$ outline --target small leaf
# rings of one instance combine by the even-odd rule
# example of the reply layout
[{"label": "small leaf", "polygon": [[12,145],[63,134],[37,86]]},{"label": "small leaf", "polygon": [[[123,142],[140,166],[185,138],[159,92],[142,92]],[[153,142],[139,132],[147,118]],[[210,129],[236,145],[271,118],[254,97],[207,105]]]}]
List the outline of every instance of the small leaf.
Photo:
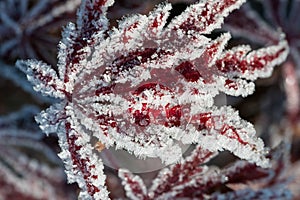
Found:
[{"label": "small leaf", "polygon": [[[160,197],[161,198],[165,196],[167,197],[170,192],[173,197],[182,193],[185,188],[181,186],[186,186],[190,183],[195,186],[195,181],[196,177],[205,172],[206,168],[201,165],[207,162],[215,156],[216,156],[216,153],[205,150],[201,146],[197,146],[190,156],[186,158],[179,163],[171,166],[167,169],[162,169],[154,180],[153,180],[151,188],[149,190],[149,196],[153,199]],[[200,190],[200,188],[197,189]]]},{"label": "small leaf", "polygon": [[71,106],[65,106],[67,118],[63,122],[60,128],[64,129],[65,132],[60,132],[60,140],[59,140],[62,151],[59,155],[61,159],[65,162],[66,171],[68,178],[70,182],[77,182],[81,190],[78,198],[90,199],[91,197],[97,199],[108,199],[108,192],[104,184],[105,180],[105,176],[103,173],[103,169],[104,167],[102,162],[97,155],[93,152],[93,148],[90,143],[90,136],[82,130],[77,130],[79,129],[78,122],[72,120],[72,117],[74,117],[74,112]]},{"label": "small leaf", "polygon": [[180,30],[184,33],[189,34],[198,33],[203,34],[207,34],[211,33],[215,29],[220,28],[222,23],[224,19],[231,11],[236,9],[240,7],[246,0],[226,0],[222,1],[214,0],[208,0],[206,1],[199,1],[199,3],[194,4],[189,7],[178,17],[173,20],[169,26],[169,29]]},{"label": "small leaf", "polygon": [[40,92],[45,95],[63,99],[65,96],[63,92],[63,83],[59,80],[55,71],[49,66],[44,63],[37,61],[33,60],[29,60],[27,61],[18,61],[16,64],[17,67],[27,75],[27,79],[33,84],[33,88],[37,91]]},{"label": "small leaf", "polygon": [[124,188],[126,192],[126,196],[131,199],[134,200],[148,199],[146,191],[147,191],[142,179],[138,176],[134,176],[131,172],[125,169],[119,169],[118,173],[120,178],[122,179],[122,185],[124,185]]}]

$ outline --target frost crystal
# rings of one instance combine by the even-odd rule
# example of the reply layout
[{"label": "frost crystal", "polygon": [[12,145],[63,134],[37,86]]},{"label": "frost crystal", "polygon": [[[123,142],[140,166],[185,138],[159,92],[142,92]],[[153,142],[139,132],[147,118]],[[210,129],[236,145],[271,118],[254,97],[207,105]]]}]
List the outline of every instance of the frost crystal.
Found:
[{"label": "frost crystal", "polygon": [[[96,152],[99,142],[107,148],[111,146],[124,149],[138,157],[159,157],[166,165],[181,161],[181,151],[177,141],[187,144],[198,143],[203,149],[214,152],[228,150],[241,158],[266,168],[269,164],[262,140],[256,137],[253,126],[239,117],[238,113],[231,108],[224,106],[219,108],[214,105],[214,97],[221,92],[231,95],[246,96],[252,93],[254,89],[253,81],[259,77],[266,77],[270,75],[274,66],[284,61],[288,51],[287,43],[283,40],[272,46],[253,51],[248,46],[240,46],[230,50],[224,50],[231,34],[225,33],[213,40],[205,35],[220,27],[224,18],[233,10],[240,6],[245,0],[214,0],[200,1],[192,5],[168,24],[167,20],[171,6],[168,2],[160,5],[148,15],[133,15],[121,21],[118,27],[108,31],[108,21],[105,16],[108,7],[113,4],[113,0],[87,0],[82,2],[76,24],[70,23],[65,29],[62,40],[59,45],[58,64],[58,73],[47,65],[37,61],[19,61],[17,65],[27,76],[38,92],[61,99],[60,103],[53,105],[36,118],[45,133],[58,132],[62,151],[60,155],[65,163],[69,181],[78,183],[81,189],[80,197],[84,199],[108,199],[108,192],[104,184],[103,164]],[[145,189],[141,186],[139,192],[142,196]],[[141,182],[137,177],[134,182]]]}]

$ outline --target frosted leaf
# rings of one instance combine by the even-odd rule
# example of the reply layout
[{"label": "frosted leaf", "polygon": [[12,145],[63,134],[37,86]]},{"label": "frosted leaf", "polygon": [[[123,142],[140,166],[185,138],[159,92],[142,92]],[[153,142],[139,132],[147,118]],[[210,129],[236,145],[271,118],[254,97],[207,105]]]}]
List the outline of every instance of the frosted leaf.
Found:
[{"label": "frosted leaf", "polygon": [[[156,178],[153,181],[151,187],[147,190],[142,180],[139,176],[133,174],[129,171],[125,169],[119,169],[119,176],[122,180],[122,184],[123,184],[126,191],[126,196],[131,199],[173,199],[177,197],[187,197],[195,195],[192,188],[195,188],[195,192],[204,194],[213,184],[219,184],[222,182],[223,178],[214,172],[209,172],[207,166],[199,166],[202,164],[207,162],[217,154],[203,149],[199,146],[197,146],[190,156],[185,159],[182,159],[180,163],[172,165],[160,171]],[[208,177],[204,179],[204,175]]]},{"label": "frosted leaf", "polygon": [[65,186],[63,171],[60,167],[61,165],[61,161],[52,149],[51,149],[42,141],[44,138],[44,134],[38,129],[37,125],[34,121],[34,115],[40,110],[33,106],[27,106],[18,111],[5,116],[0,116],[0,178],[1,186],[0,190],[1,198],[8,199],[14,198],[21,199],[71,199],[67,196],[71,194],[70,193]]},{"label": "frosted leaf", "polygon": [[208,0],[206,1],[202,0],[197,3],[191,6],[172,22],[169,26],[170,30],[171,29],[177,30],[178,29],[184,32],[192,34],[194,32],[198,33],[205,34],[211,33],[214,29],[220,28],[222,23],[224,19],[231,11],[236,9],[242,5],[246,1],[242,0],[226,0],[226,1]]},{"label": "frosted leaf", "polygon": [[271,150],[267,157],[271,160],[272,167],[268,169],[258,167],[252,164],[245,161],[237,161],[231,166],[222,170],[222,172],[227,178],[226,185],[234,191],[229,193],[221,194],[215,194],[213,199],[226,199],[236,195],[237,198],[244,199],[292,199],[292,195],[287,186],[287,183],[290,182],[290,177],[285,173],[289,170],[290,162],[289,151],[290,153],[290,145],[284,142],[275,148]]},{"label": "frosted leaf", "polygon": [[62,103],[58,103],[49,107],[47,110],[43,111],[36,116],[35,119],[38,124],[40,124],[39,128],[40,127],[42,131],[48,135],[52,133],[56,133],[60,125],[60,119],[65,119],[66,116],[65,115],[63,111],[64,107],[64,104]]},{"label": "frosted leaf", "polygon": [[56,46],[59,40],[56,33],[61,31],[61,27],[69,21],[74,19],[75,12],[81,1],[79,0],[67,0],[63,1],[55,0],[41,0],[37,1],[23,0],[3,0],[0,4],[1,13],[0,18],[0,58],[8,64],[13,62],[17,59],[25,59],[32,58],[41,59],[46,62],[52,64],[56,63]]},{"label": "frosted leaf", "polygon": [[[258,50],[241,57],[240,61],[246,60],[246,70],[241,72],[236,68],[221,72],[217,65],[228,54],[238,57],[236,50],[224,50],[230,37],[228,32],[213,40],[203,33],[209,33],[220,25],[229,12],[239,7],[244,1],[225,0],[221,1],[201,1],[191,6],[167,25],[166,25],[171,5],[164,2],[148,15],[134,15],[123,19],[117,27],[108,32],[107,27],[106,11],[113,1],[83,1],[79,11],[77,24],[69,24],[63,34],[63,38],[59,46],[58,79],[55,72],[48,66],[39,64],[41,72],[34,74],[29,70],[23,70],[38,88],[45,87],[43,92],[63,99],[63,101],[42,112],[37,118],[42,129],[47,133],[54,131],[58,133],[62,150],[60,156],[65,162],[69,181],[78,183],[81,189],[80,197],[87,199],[108,199],[108,192],[104,184],[103,165],[95,150],[112,147],[125,150],[139,158],[153,157],[160,158],[166,165],[182,161],[180,143],[189,144],[197,143],[205,150],[214,152],[228,150],[237,156],[264,167],[268,167],[268,161],[262,140],[256,137],[253,126],[239,117],[238,113],[228,107],[214,107],[214,98],[221,92],[245,96],[253,91],[254,85],[252,80],[263,75],[262,71],[269,75],[274,66],[283,61],[288,50],[285,40],[276,45]],[[45,82],[39,79],[45,75],[50,76],[55,81]],[[252,62],[262,64],[259,70],[253,70]],[[35,69],[38,62],[30,61],[31,68]],[[251,72],[253,78],[245,80],[246,74]],[[187,31],[188,25],[195,25],[192,31]],[[142,191],[143,185],[137,181]],[[228,63],[221,66],[230,67]],[[200,185],[202,177],[198,179]]]},{"label": "frosted leaf", "polygon": [[273,66],[282,63],[286,58],[288,54],[288,43],[282,40],[279,44],[265,48],[250,52],[249,47],[245,46],[238,46],[233,49],[225,51],[223,55],[216,61],[216,66],[220,72],[230,74],[227,79],[223,80],[223,84],[221,91],[228,94],[236,96],[240,95],[245,96],[251,94],[254,90],[253,86],[249,85],[252,83],[247,83],[248,80],[253,81],[258,78],[269,77],[273,70]]},{"label": "frosted leaf", "polygon": [[265,167],[268,166],[268,160],[263,156],[267,153],[264,147],[263,141],[259,138],[255,138],[255,130],[252,124],[241,119],[236,111],[229,107],[224,107],[219,108],[213,107],[208,108],[208,110],[203,109],[200,113],[193,115],[188,121],[186,134],[179,139],[185,144],[190,143],[196,143],[200,144],[204,148],[213,151],[221,151],[225,149],[230,151],[237,156],[241,158],[249,160],[250,162],[254,162],[258,165]]},{"label": "frosted leaf", "polygon": [[[292,124],[299,120],[299,109],[300,105],[299,86],[300,69],[299,71],[300,62],[299,33],[299,21],[300,1],[296,0],[253,0],[244,5],[241,10],[233,13],[226,20],[224,28],[230,31],[235,35],[246,39],[250,39],[251,43],[257,45],[274,44],[278,44],[279,39],[281,34],[284,33],[288,39],[290,50],[289,54],[281,69],[283,75],[285,95],[287,100],[285,104],[288,117]],[[258,7],[262,9],[257,10]]]},{"label": "frosted leaf", "polygon": [[147,198],[146,190],[146,186],[144,184],[142,180],[139,176],[135,176],[129,171],[125,169],[120,169],[118,173],[120,178],[123,180],[122,182],[124,186],[124,188],[126,192],[126,196],[133,200],[138,200]]},{"label": "frosted leaf", "polygon": [[[78,16],[77,25],[71,23],[66,27],[64,31],[62,40],[59,45],[58,62],[60,79],[65,83],[65,88],[67,92],[71,92],[73,88],[73,84],[75,77],[78,72],[82,70],[82,65],[85,65],[84,61],[90,56],[91,50],[92,47],[100,42],[103,36],[104,31],[106,31],[108,25],[108,21],[105,16],[106,15],[107,7],[111,5],[114,2],[111,0],[99,0],[91,1],[87,0],[82,2],[81,6],[78,12]],[[81,65],[78,63],[82,62]]]},{"label": "frosted leaf", "polygon": [[240,46],[228,51],[224,52],[224,55],[219,58],[216,62],[216,64],[219,70],[224,73],[228,73],[230,71],[232,77],[236,77],[243,78],[249,80],[255,80],[259,77],[261,78],[270,76],[272,71],[273,66],[283,62],[286,58],[288,53],[287,48],[288,44],[284,41],[281,41],[278,45],[270,46],[266,48],[259,49],[259,50],[248,53],[249,49],[248,47]]},{"label": "frosted leaf", "polygon": [[119,169],[119,176],[122,180],[127,197],[131,199],[157,199],[161,200],[170,199],[234,199],[292,199],[291,193],[288,189],[286,184],[289,182],[289,178],[285,175],[288,165],[289,159],[287,155],[289,150],[289,145],[283,143],[271,151],[268,155],[272,164],[272,168],[262,168],[246,161],[237,161],[231,165],[219,170],[217,167],[204,165],[212,159],[218,153],[208,151],[204,149],[199,145],[192,151],[191,155],[182,160],[178,163],[161,170],[153,181],[151,186],[147,189],[139,176],[133,175],[130,171],[123,169]]},{"label": "frosted leaf", "polygon": [[62,151],[59,155],[62,160],[64,161],[67,175],[70,182],[77,182],[81,190],[78,198],[90,199],[94,197],[98,199],[108,199],[108,192],[104,184],[105,176],[103,173],[103,169],[104,167],[102,162],[93,151],[93,147],[89,144],[90,140],[90,136],[78,127],[78,122],[70,120],[74,117],[74,112],[71,106],[66,106],[66,113],[69,117],[65,119],[65,122],[60,125],[59,129],[64,129],[66,132],[61,131],[59,137],[59,141]]},{"label": "frosted leaf", "polygon": [[97,30],[98,31],[102,32],[107,30],[108,28],[108,21],[106,17],[105,17],[107,10],[108,7],[112,5],[114,1],[112,0],[96,0],[92,1],[84,0],[81,5],[79,10],[77,14],[78,18],[77,19],[77,23],[78,31],[81,31],[81,34],[83,34],[84,39],[90,39],[92,32],[92,34],[97,33],[97,38],[102,36],[98,35]]},{"label": "frosted leaf", "polygon": [[26,92],[32,95],[38,102],[42,102],[53,103],[53,98],[52,98],[48,96],[37,95],[37,92],[32,88],[32,84],[29,82],[28,81],[26,75],[12,65],[8,65],[0,61],[0,74],[3,80],[10,80],[13,84],[22,89]]},{"label": "frosted leaf", "polygon": [[209,177],[206,181],[204,180],[197,182],[199,177],[207,171],[206,167],[200,165],[207,162],[215,156],[216,156],[216,153],[205,150],[200,146],[197,146],[190,156],[181,161],[180,163],[173,165],[167,169],[161,170],[157,176],[153,181],[151,186],[149,190],[149,196],[153,199],[157,198],[162,199],[168,197],[174,197],[178,195],[184,191],[185,187],[193,186],[199,190],[201,190],[201,188],[205,188],[205,184],[212,184],[213,180],[209,180]]},{"label": "frosted leaf", "polygon": [[63,83],[59,80],[56,73],[50,66],[38,61],[30,60],[32,61],[19,61],[16,63],[17,67],[21,70],[27,75],[27,79],[34,85],[33,88],[37,91],[42,93],[42,94],[54,97],[63,99],[64,95],[62,91],[63,87]]}]

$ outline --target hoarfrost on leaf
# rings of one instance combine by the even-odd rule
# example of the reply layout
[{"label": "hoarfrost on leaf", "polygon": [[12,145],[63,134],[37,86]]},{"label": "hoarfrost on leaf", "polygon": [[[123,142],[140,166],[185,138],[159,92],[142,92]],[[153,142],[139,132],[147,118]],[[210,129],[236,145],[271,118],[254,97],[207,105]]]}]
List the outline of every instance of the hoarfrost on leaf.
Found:
[{"label": "hoarfrost on leaf", "polygon": [[203,149],[200,145],[196,146],[190,155],[180,161],[180,163],[174,164],[161,170],[147,189],[143,181],[138,175],[134,175],[129,171],[125,169],[120,169],[119,174],[126,193],[126,197],[133,199],[157,199],[161,200],[170,199],[212,199],[216,200],[235,199],[265,199],[269,200],[274,199],[292,199],[291,193],[287,187],[287,183],[290,182],[285,173],[288,168],[288,157],[289,145],[286,143],[282,143],[266,155],[270,158],[272,165],[270,168],[262,168],[252,163],[245,161],[238,160],[231,165],[220,169],[216,166],[208,165],[208,162],[212,160],[218,153]]},{"label": "hoarfrost on leaf", "polygon": [[[299,37],[299,23],[297,19],[300,9],[300,1],[296,0],[250,0],[238,10],[234,12],[226,19],[224,28],[230,31],[236,36],[248,39],[255,45],[276,44],[281,36],[282,32],[285,34],[289,44],[290,51],[286,61],[282,63],[281,71],[282,71],[284,83],[284,88],[287,100],[286,105],[286,109],[290,122],[293,124],[299,121],[299,109],[300,105],[299,86],[299,78],[300,72],[299,68],[300,64]],[[260,7],[261,9],[257,11],[256,7]]]},{"label": "hoarfrost on leaf", "polygon": [[61,161],[52,149],[42,141],[44,138],[44,134],[39,129],[37,125],[34,121],[34,115],[40,110],[36,107],[32,106],[26,106],[18,111],[5,116],[0,116],[0,181],[1,185],[0,192],[1,199],[9,199],[13,198],[20,199],[59,199],[64,200],[71,199],[72,194],[66,188]]},{"label": "hoarfrost on leaf", "polygon": [[[61,157],[64,161],[70,182],[77,182],[81,189],[80,197],[85,198],[108,199],[108,192],[104,184],[103,163],[95,152],[98,141],[107,148],[112,146],[123,149],[139,157],[150,157],[159,158],[166,164],[178,162],[182,159],[178,141],[187,144],[197,143],[202,148],[212,152],[229,150],[239,157],[264,167],[269,166],[263,141],[255,136],[255,130],[251,124],[241,119],[236,111],[227,106],[219,107],[214,106],[214,98],[221,92],[237,96],[246,96],[252,93],[254,89],[253,81],[260,77],[269,76],[274,66],[285,60],[288,50],[286,41],[282,40],[273,46],[252,51],[249,47],[242,46],[229,50],[224,50],[231,34],[225,33],[215,39],[209,38],[206,34],[219,27],[228,13],[240,6],[245,0],[214,0],[200,1],[190,6],[180,15],[166,25],[171,7],[169,3],[160,4],[148,15],[135,15],[125,18],[119,23],[119,27],[108,31],[108,21],[105,16],[108,6],[112,5],[113,0],[84,0],[81,5],[76,24],[70,24],[65,28],[62,41],[59,45],[58,64],[58,74],[49,66],[36,61],[18,61],[17,66],[27,74],[29,80],[34,84],[34,88],[44,94],[60,98],[61,102],[52,106],[37,117],[41,127],[47,133],[54,131],[58,133],[62,150]],[[128,176],[125,170],[121,176],[133,179],[138,185],[142,182],[138,179]],[[142,196],[144,190],[142,185],[139,190]]]}]

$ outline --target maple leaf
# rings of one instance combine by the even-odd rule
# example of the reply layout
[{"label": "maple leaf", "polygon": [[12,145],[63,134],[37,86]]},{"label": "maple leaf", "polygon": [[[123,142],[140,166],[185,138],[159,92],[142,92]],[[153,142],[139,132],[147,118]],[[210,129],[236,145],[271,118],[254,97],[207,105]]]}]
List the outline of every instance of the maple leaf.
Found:
[{"label": "maple leaf", "polygon": [[[141,178],[137,175],[133,175],[130,171],[123,169],[119,169],[119,176],[122,180],[126,193],[126,197],[133,200],[146,200],[156,199],[160,200],[173,199],[259,199],[292,199],[291,192],[286,188],[291,179],[285,174],[288,168],[289,158],[288,154],[289,150],[289,145],[283,143],[272,150],[268,156],[272,163],[272,168],[262,168],[252,163],[245,161],[237,161],[221,170],[216,166],[210,166],[204,165],[218,154],[215,152],[211,152],[201,148],[201,146],[197,146],[190,155],[179,163],[170,166],[160,171],[157,176],[152,182],[152,184],[148,189]],[[220,188],[226,191],[221,192]]]},{"label": "maple leaf", "polygon": [[39,61],[18,61],[17,66],[25,73],[35,89],[43,94],[59,98],[61,102],[53,105],[36,118],[45,133],[58,132],[62,151],[59,155],[64,160],[69,181],[78,183],[81,189],[80,198],[87,199],[108,199],[108,191],[104,184],[103,164],[95,150],[100,146],[122,148],[139,157],[157,157],[167,164],[180,161],[182,153],[177,141],[187,144],[197,143],[203,148],[209,151],[218,151],[229,150],[237,156],[264,167],[268,167],[268,160],[265,156],[266,152],[262,140],[256,137],[253,126],[239,117],[238,113],[231,108],[224,106],[219,108],[214,105],[214,97],[221,92],[232,95],[247,96],[255,90],[253,80],[259,77],[266,77],[270,75],[274,66],[284,61],[288,51],[287,42],[282,40],[272,46],[253,51],[248,47],[242,46],[229,50],[223,50],[231,36],[228,32],[215,39],[211,39],[203,34],[209,34],[215,29],[220,27],[224,18],[233,10],[240,6],[245,0],[201,1],[190,6],[180,15],[167,24],[167,20],[171,6],[168,2],[160,5],[148,15],[133,15],[120,22],[118,27],[108,31],[108,20],[105,16],[108,7],[113,4],[112,0],[87,0],[82,2],[76,24],[70,23],[63,32],[63,38],[59,45],[58,64],[58,73],[49,66]]},{"label": "maple leaf", "polygon": [[[283,141],[273,149],[272,149],[267,157],[271,160],[272,166],[271,168],[261,168],[256,166],[251,163],[244,161],[237,161],[232,165],[222,170],[222,174],[227,177],[226,186],[232,189],[232,192],[228,192],[215,199],[229,198],[235,195],[239,199],[243,199],[243,194],[245,199],[293,199],[290,191],[287,186],[290,181],[291,181],[291,177],[287,173],[290,169],[290,145],[288,141]],[[216,197],[220,194],[216,194],[215,197]]]},{"label": "maple leaf", "polygon": [[[194,196],[197,190],[197,193],[205,194],[205,191],[212,185],[220,182],[221,178],[214,172],[208,172],[208,168],[205,166],[199,166],[202,164],[207,162],[217,154],[216,152],[212,152],[202,149],[201,146],[197,146],[192,155],[187,158],[179,163],[171,166],[160,171],[156,178],[152,182],[151,186],[148,191],[142,180],[138,175],[134,175],[129,171],[125,169],[119,169],[119,177],[123,180],[122,183],[126,192],[126,196],[131,199],[171,199],[177,197],[187,197],[188,193]],[[211,179],[207,178],[206,180],[202,174],[211,175]],[[213,179],[212,176],[216,176]],[[191,189],[195,187],[195,190]]]},{"label": "maple leaf", "polygon": [[[299,179],[297,167],[299,158],[299,154],[293,152],[298,152],[299,134],[300,99],[299,78],[300,61],[299,36],[300,31],[298,22],[300,7],[300,1],[296,0],[265,0],[261,1],[255,0],[251,0],[240,9],[234,12],[226,19],[224,27],[235,35],[245,39],[250,39],[251,42],[257,45],[261,45],[277,43],[279,34],[278,29],[282,31],[286,36],[290,48],[290,52],[286,60],[281,67],[281,78],[280,83],[283,82],[284,87],[282,88],[285,95],[283,103],[280,101],[280,106],[276,105],[276,109],[272,109],[274,113],[282,112],[278,116],[275,123],[264,123],[266,131],[270,127],[277,127],[280,137],[289,138],[292,145],[291,157],[292,162],[289,170],[295,180],[290,185],[291,190],[295,199],[299,199],[299,181],[296,179]],[[280,99],[277,90],[275,96],[273,92],[271,99],[271,105],[275,105],[274,99],[276,102]],[[276,141],[276,132],[272,131],[268,136],[270,141]],[[274,119],[272,114],[268,113],[268,121],[272,122]],[[257,8],[263,8],[258,10]],[[256,30],[254,34],[253,30]]]},{"label": "maple leaf", "polygon": [[[299,25],[295,24],[299,16],[300,6],[300,2],[297,0],[266,0],[262,1],[258,0],[251,0],[240,9],[236,11],[226,19],[225,25],[224,27],[235,35],[244,38],[250,39],[252,43],[259,44],[259,45],[272,44],[276,43],[280,37],[281,32],[278,31],[279,28],[286,36],[290,48],[290,52],[286,60],[282,65],[282,72],[284,79],[285,92],[287,100],[286,107],[288,117],[291,123],[294,124],[299,120],[300,112],[299,108],[300,106],[299,71],[300,62],[299,35]],[[262,12],[256,10],[252,4],[262,7]],[[252,31],[255,29],[255,33]]]}]

